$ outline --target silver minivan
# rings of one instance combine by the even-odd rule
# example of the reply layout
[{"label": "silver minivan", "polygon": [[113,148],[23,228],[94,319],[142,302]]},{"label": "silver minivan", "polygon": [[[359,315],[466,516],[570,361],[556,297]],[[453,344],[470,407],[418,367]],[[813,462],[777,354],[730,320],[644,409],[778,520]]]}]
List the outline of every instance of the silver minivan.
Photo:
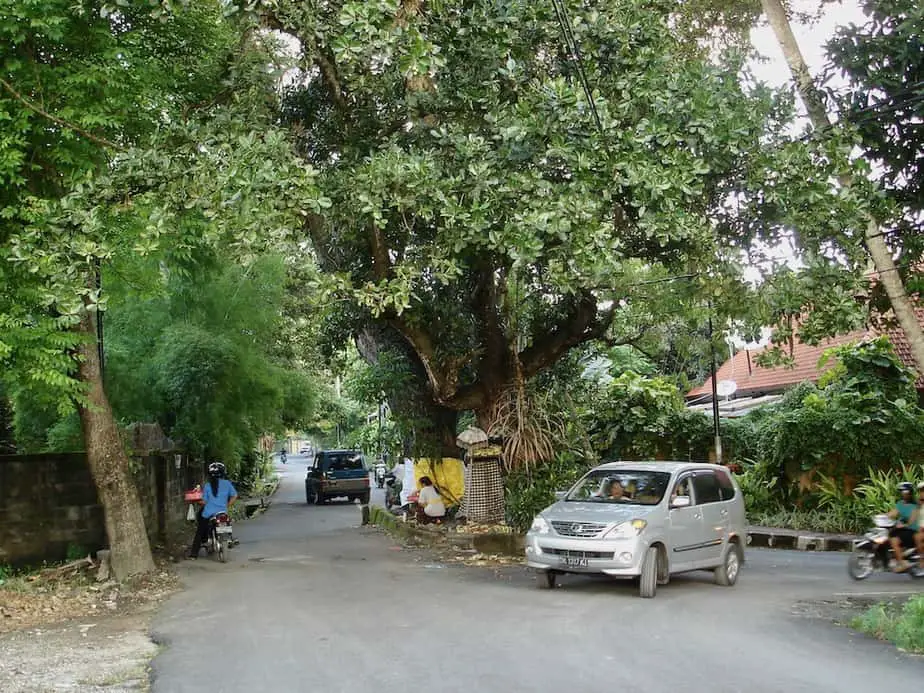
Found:
[{"label": "silver minivan", "polygon": [[743,560],[747,534],[744,503],[739,486],[727,468],[717,465],[674,462],[615,462],[598,466],[589,472],[555,503],[536,516],[526,538],[527,565],[542,572],[547,586],[554,587],[558,575],[565,573],[598,573],[625,578],[638,578],[641,597],[654,597],[658,585],[667,585],[671,574],[695,570],[713,570],[717,584],[728,586],[735,585]]}]

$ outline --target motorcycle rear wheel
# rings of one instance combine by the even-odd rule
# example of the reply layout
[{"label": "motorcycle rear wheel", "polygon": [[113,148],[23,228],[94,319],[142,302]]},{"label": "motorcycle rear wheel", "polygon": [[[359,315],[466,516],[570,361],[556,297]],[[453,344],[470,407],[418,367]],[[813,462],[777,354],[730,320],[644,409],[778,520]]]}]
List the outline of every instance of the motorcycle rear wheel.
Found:
[{"label": "motorcycle rear wheel", "polygon": [[874,558],[873,554],[863,551],[855,551],[849,557],[847,566],[848,572],[851,578],[858,581],[868,578],[874,571]]}]

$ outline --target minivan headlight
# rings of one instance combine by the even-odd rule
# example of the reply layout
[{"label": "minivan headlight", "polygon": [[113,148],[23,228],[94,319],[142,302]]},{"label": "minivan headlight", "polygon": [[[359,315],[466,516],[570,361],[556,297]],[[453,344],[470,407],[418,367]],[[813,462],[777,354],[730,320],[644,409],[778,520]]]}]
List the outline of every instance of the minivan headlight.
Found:
[{"label": "minivan headlight", "polygon": [[603,538],[632,538],[636,537],[644,530],[647,525],[646,521],[642,519],[635,519],[630,521],[621,523],[609,531]]},{"label": "minivan headlight", "polygon": [[550,525],[546,519],[541,516],[536,516],[533,521],[530,531],[535,532],[541,534],[547,534],[550,530]]}]

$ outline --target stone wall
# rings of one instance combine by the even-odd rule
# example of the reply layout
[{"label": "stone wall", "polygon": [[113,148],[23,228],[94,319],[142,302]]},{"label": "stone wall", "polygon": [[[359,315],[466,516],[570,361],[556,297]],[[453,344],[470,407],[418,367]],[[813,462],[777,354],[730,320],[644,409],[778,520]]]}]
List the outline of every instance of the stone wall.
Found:
[{"label": "stone wall", "polygon": [[[65,559],[69,551],[94,551],[107,546],[103,514],[84,453],[0,456],[0,564],[29,565]],[[133,468],[149,536],[154,543],[163,543],[172,532],[184,528],[186,506],[183,501],[183,491],[195,483],[202,470],[188,467],[185,456],[178,469],[171,453],[165,456],[152,455],[133,459]]]}]

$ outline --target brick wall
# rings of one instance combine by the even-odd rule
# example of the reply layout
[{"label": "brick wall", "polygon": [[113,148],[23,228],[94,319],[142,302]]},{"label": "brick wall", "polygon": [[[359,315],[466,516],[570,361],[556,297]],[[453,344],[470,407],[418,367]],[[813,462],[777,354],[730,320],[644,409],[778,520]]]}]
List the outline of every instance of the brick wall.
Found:
[{"label": "brick wall", "polygon": [[[26,565],[65,559],[71,546],[92,552],[107,545],[103,514],[84,453],[0,456],[0,564]],[[162,542],[172,531],[184,527],[186,507],[182,498],[183,491],[194,483],[201,470],[188,468],[186,461],[177,470],[173,455],[140,457],[133,460],[134,477],[138,486],[148,534],[153,542]]]}]

